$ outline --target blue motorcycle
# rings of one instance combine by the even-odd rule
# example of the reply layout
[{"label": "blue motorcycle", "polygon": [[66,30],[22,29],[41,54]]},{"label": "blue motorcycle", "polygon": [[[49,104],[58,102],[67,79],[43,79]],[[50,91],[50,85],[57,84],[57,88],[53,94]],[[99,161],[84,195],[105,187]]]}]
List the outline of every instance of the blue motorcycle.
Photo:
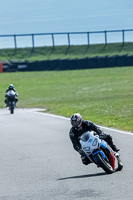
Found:
[{"label": "blue motorcycle", "polygon": [[110,146],[103,140],[100,139],[98,135],[97,136],[95,132],[85,132],[80,138],[80,142],[82,149],[87,157],[91,162],[96,164],[97,166],[102,168],[106,173],[110,174],[116,172],[114,171],[118,171],[122,170],[123,166],[123,164],[120,158],[120,155],[112,150]]}]

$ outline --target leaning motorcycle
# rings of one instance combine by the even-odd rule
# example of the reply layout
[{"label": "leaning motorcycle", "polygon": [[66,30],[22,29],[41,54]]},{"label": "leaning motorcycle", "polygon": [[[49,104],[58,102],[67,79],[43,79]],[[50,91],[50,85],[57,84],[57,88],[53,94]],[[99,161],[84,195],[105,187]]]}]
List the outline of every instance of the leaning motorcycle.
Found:
[{"label": "leaning motorcycle", "polygon": [[85,132],[80,138],[80,142],[82,149],[83,150],[85,154],[91,162],[95,164],[99,167],[100,167],[108,174],[115,173],[113,172],[118,171],[122,170],[123,166],[123,164],[118,153],[114,152],[111,148],[105,141],[100,139],[98,135],[97,136],[95,132]]},{"label": "leaning motorcycle", "polygon": [[14,110],[16,106],[15,100],[16,94],[17,93],[12,90],[8,91],[6,94],[7,100],[9,107],[10,113],[13,114],[14,112]]}]

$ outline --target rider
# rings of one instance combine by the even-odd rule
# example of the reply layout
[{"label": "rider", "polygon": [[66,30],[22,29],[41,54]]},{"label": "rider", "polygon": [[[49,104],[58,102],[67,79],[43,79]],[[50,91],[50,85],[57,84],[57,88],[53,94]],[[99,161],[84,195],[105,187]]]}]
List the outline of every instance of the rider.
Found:
[{"label": "rider", "polygon": [[8,91],[13,90],[16,94],[15,99],[15,103],[19,102],[18,101],[18,94],[13,85],[14,84],[10,84],[8,87],[8,88],[5,93],[5,101],[6,107],[8,107],[8,103],[7,96],[6,95]]},{"label": "rider", "polygon": [[81,148],[80,142],[79,141],[79,137],[85,132],[90,131],[94,131],[98,134],[100,139],[104,139],[110,146],[113,150],[113,151],[118,152],[119,150],[113,143],[112,138],[111,136],[103,133],[101,129],[98,128],[95,124],[90,121],[81,120],[83,119],[79,113],[76,113],[71,116],[71,124],[72,126],[69,133],[70,138],[74,148],[81,156],[82,163],[86,165],[87,165],[92,162],[87,158],[85,154]]}]

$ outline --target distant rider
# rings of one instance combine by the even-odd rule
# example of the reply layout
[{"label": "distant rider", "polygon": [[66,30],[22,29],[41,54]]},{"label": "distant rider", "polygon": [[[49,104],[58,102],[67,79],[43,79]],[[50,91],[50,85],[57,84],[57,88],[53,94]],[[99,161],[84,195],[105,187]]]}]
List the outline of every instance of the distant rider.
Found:
[{"label": "distant rider", "polygon": [[18,101],[18,94],[13,85],[14,84],[10,84],[8,88],[5,93],[5,101],[6,107],[8,107],[8,103],[7,94],[8,91],[13,90],[16,94],[15,99],[15,103],[19,102]]},{"label": "distant rider", "polygon": [[111,136],[103,133],[101,129],[98,128],[95,124],[90,121],[81,120],[83,119],[79,113],[76,113],[71,116],[71,124],[72,126],[69,133],[70,138],[74,148],[81,156],[82,163],[86,165],[87,165],[92,162],[87,158],[85,154],[81,148],[80,142],[79,141],[79,137],[84,133],[88,131],[92,131],[96,132],[99,136],[99,138],[105,140],[110,146],[113,150],[113,151],[118,152],[119,150],[113,143],[112,138]]}]

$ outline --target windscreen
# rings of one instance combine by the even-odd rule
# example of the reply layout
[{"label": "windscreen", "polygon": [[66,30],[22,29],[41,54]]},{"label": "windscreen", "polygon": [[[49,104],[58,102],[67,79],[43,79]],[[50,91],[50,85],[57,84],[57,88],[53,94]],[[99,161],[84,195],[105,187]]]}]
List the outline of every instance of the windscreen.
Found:
[{"label": "windscreen", "polygon": [[81,140],[85,142],[89,140],[90,136],[90,133],[89,132],[85,132],[80,138]]}]

